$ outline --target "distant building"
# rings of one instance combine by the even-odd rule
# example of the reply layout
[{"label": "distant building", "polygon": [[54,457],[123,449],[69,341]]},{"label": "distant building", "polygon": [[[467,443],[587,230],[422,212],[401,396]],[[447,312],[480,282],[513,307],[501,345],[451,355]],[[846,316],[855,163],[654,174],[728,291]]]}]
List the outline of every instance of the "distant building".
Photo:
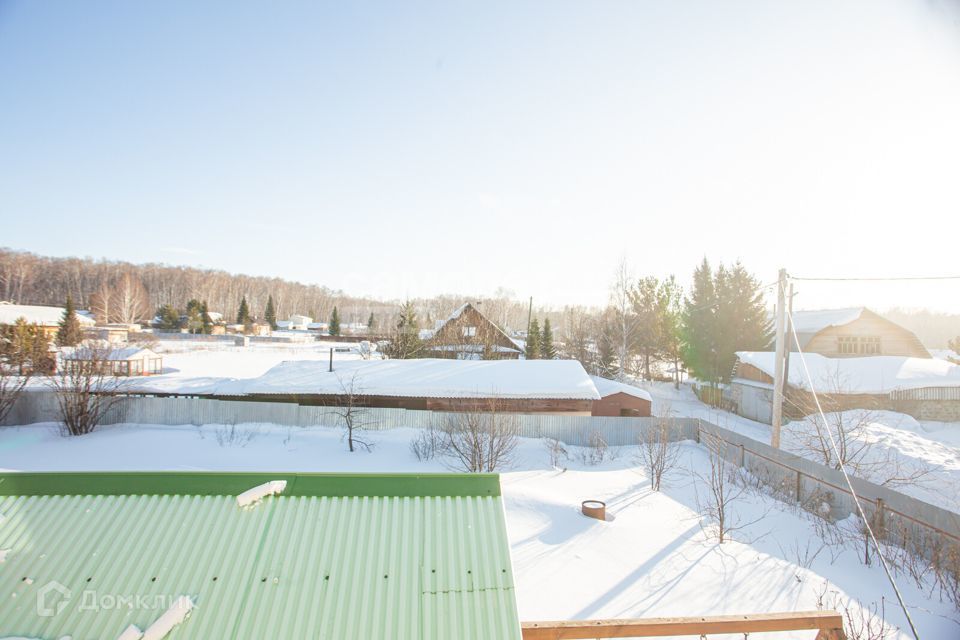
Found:
[{"label": "distant building", "polygon": [[486,360],[519,359],[523,351],[523,346],[510,337],[500,328],[481,313],[469,302],[459,308],[433,331],[421,331],[421,337],[424,341],[425,350],[431,357],[451,359]]},{"label": "distant building", "polygon": [[374,360],[338,361],[333,372],[329,372],[329,363],[322,361],[286,361],[274,367],[258,378],[220,389],[215,395],[222,397],[241,396],[256,400],[294,402],[305,405],[334,406],[342,405],[350,390],[368,407],[442,411],[487,410],[495,406],[498,411],[590,415],[595,401],[601,400],[596,386],[579,362],[574,360],[460,361],[445,359],[412,359],[408,360]]},{"label": "distant building", "polygon": [[[865,308],[855,308],[811,311],[794,311],[792,317],[800,348],[804,353],[813,353],[833,358],[873,356],[885,355],[930,358],[930,354],[915,334],[903,327]],[[798,347],[788,332],[790,349],[795,352]]]},{"label": "distant building", "polygon": [[[13,304],[8,302],[0,302],[0,325],[14,325],[19,318],[23,318],[27,323],[41,328],[50,340],[55,338],[65,310],[63,307]],[[93,327],[96,323],[94,319],[85,313],[78,311],[77,318],[82,328]]]},{"label": "distant building", "polygon": [[600,396],[599,400],[594,401],[591,415],[595,416],[616,417],[651,417],[652,397],[647,391],[634,386],[597,376],[590,376]]},{"label": "distant building", "polygon": [[306,331],[313,322],[313,318],[304,315],[294,314],[288,320],[282,321],[277,321],[277,328],[283,330]]},{"label": "distant building", "polygon": [[119,376],[140,376],[161,374],[162,370],[162,357],[149,349],[141,347],[130,347],[114,350],[104,354],[96,353],[81,346],[63,356],[63,366],[68,370],[75,367],[83,367],[94,366],[102,368],[103,372],[108,375]]},{"label": "distant building", "polygon": [[[908,413],[922,419],[950,421],[960,419],[960,365],[937,359],[896,356],[879,356],[830,358],[811,353],[803,356],[794,355],[790,359],[788,381],[785,391],[784,414],[789,418],[798,418],[817,412],[812,394],[814,390],[826,412],[854,409],[887,409]],[[771,423],[773,394],[774,354],[769,352],[738,352],[732,380],[725,392],[726,403],[739,415],[765,423]]]}]

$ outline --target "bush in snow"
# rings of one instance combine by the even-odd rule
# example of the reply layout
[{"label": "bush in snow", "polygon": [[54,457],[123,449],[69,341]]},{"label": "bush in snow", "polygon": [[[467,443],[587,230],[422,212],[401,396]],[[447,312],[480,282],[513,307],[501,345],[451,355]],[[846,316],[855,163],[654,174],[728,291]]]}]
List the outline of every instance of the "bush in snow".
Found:
[{"label": "bush in snow", "polygon": [[664,474],[676,464],[679,456],[679,448],[675,442],[671,441],[670,425],[669,420],[661,418],[642,431],[639,438],[639,451],[638,458],[641,465],[647,472],[650,482],[651,491],[659,491]]},{"label": "bush in snow", "polygon": [[444,451],[444,441],[443,434],[432,427],[420,430],[417,435],[410,441],[410,449],[414,456],[421,462],[431,460]]},{"label": "bush in snow", "polygon": [[585,464],[594,466],[600,464],[607,458],[608,448],[608,444],[599,431],[593,431],[590,435],[587,447],[583,448],[580,453],[580,460]]},{"label": "bush in snow", "polygon": [[49,384],[55,392],[61,424],[61,434],[71,436],[84,435],[93,432],[112,408],[121,400],[119,378],[111,375],[113,363],[111,359],[112,349],[109,345],[94,341],[89,341],[69,354],[60,364],[59,372],[49,378]]},{"label": "bush in snow", "polygon": [[551,466],[555,468],[561,468],[561,461],[564,461],[568,459],[568,453],[564,445],[560,440],[553,438],[546,438],[544,441],[544,445],[547,450],[549,457]]},{"label": "bush in snow", "polygon": [[495,399],[491,399],[482,406],[464,406],[465,410],[454,412],[447,418],[443,428],[443,454],[451,460],[451,467],[470,472],[494,472],[509,465],[518,444],[518,426],[515,416],[502,412],[499,402]]}]

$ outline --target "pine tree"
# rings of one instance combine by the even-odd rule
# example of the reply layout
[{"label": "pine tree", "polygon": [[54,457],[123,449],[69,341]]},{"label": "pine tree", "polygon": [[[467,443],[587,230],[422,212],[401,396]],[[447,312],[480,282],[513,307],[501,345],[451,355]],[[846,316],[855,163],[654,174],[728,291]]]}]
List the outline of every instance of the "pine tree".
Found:
[{"label": "pine tree", "polygon": [[530,323],[527,334],[525,351],[526,355],[526,359],[531,360],[539,359],[541,356],[540,352],[541,338],[538,320],[534,317]]},{"label": "pine tree", "polygon": [[203,301],[201,308],[202,334],[211,335],[213,331],[213,322],[211,317],[209,314],[209,310],[207,302]]},{"label": "pine tree", "polygon": [[57,344],[62,347],[78,345],[82,339],[82,332],[80,324],[73,302],[72,297],[68,296],[66,302],[64,313],[60,322],[57,337]]},{"label": "pine tree", "polygon": [[340,317],[339,316],[338,308],[335,305],[330,318],[328,331],[329,335],[334,336],[339,336],[341,333]]},{"label": "pine tree", "polygon": [[549,318],[545,318],[540,338],[540,358],[551,360],[557,358],[557,352],[553,342],[553,338],[551,324]]},{"label": "pine tree", "polygon": [[660,283],[656,277],[647,277],[639,280],[631,289],[630,296],[633,312],[636,319],[636,328],[634,336],[636,350],[642,358],[644,380],[651,380],[651,361],[659,355],[662,343],[662,315],[660,289]]},{"label": "pine tree", "polygon": [[250,315],[249,306],[244,295],[241,300],[237,315],[237,324],[243,324],[245,327],[253,323]]},{"label": "pine tree", "polygon": [[272,295],[269,295],[264,315],[264,319],[270,326],[272,330],[277,330],[277,323],[276,312]]},{"label": "pine tree", "polygon": [[176,310],[172,305],[167,304],[160,307],[156,312],[157,320],[157,327],[162,330],[171,331],[178,330],[180,321],[178,312]]},{"label": "pine tree", "polygon": [[376,328],[376,320],[373,312],[371,312],[367,322],[367,328],[368,332],[373,332]]}]

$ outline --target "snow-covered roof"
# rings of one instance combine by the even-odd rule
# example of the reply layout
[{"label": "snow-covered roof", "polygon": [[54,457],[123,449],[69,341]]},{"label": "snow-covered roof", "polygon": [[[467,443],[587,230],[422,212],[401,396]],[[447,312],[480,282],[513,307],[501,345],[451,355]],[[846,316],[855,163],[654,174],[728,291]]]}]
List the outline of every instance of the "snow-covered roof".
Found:
[{"label": "snow-covered roof", "polygon": [[403,397],[580,399],[593,400],[600,397],[593,382],[580,363],[574,360],[514,360],[482,361],[439,359],[416,359],[412,360],[369,360],[336,362],[335,372],[328,372],[328,363],[321,361],[286,361],[272,368],[260,377],[226,386],[220,391],[227,395],[266,394],[341,394],[356,374],[355,389],[367,395]]},{"label": "snow-covered roof", "polygon": [[590,376],[601,398],[609,396],[618,393],[622,393],[652,402],[652,395],[645,390],[631,385],[598,376]]},{"label": "snow-covered roof", "polygon": [[[814,390],[819,393],[874,394],[885,394],[895,389],[909,389],[929,387],[949,387],[960,386],[960,365],[937,359],[899,356],[875,356],[856,358],[828,358],[819,354],[804,353],[803,357],[810,371]],[[773,377],[775,353],[771,352],[737,352],[740,362],[749,364]],[[791,353],[788,383],[795,387],[805,389],[810,388],[800,355]]]},{"label": "snow-covered roof", "polygon": [[846,325],[860,318],[865,310],[863,307],[822,310],[796,311],[792,312],[793,323],[797,333],[816,333],[829,327]]},{"label": "snow-covered roof", "polygon": [[[95,354],[97,358],[103,360],[117,361],[134,360],[149,358],[160,358],[160,356],[151,350],[144,347],[131,346],[122,348],[107,350],[102,353]],[[91,357],[91,350],[84,347],[79,347],[69,352],[64,354],[64,358],[72,360],[76,359],[81,360],[87,359]]]},{"label": "snow-covered roof", "polygon": [[[63,307],[31,305],[22,305],[0,302],[0,324],[14,324],[21,316],[30,324],[38,324],[44,326],[55,326],[59,324],[65,311]],[[90,326],[95,325],[95,319],[78,312],[77,317],[80,324]]]}]

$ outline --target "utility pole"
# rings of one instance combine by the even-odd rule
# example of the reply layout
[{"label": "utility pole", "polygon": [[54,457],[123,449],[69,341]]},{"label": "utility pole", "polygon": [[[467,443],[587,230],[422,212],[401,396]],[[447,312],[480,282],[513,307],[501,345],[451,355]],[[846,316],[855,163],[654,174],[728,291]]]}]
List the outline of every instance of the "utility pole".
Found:
[{"label": "utility pole", "polygon": [[329,349],[329,372],[333,372],[334,371],[333,362],[333,358],[334,348],[332,342]]},{"label": "utility pole", "polygon": [[532,301],[533,299],[531,295],[529,299],[528,315],[528,319],[527,330],[529,330],[530,324],[532,320]]},{"label": "utility pole", "polygon": [[787,316],[785,320],[785,341],[784,372],[782,384],[782,394],[785,401],[787,389],[789,383],[790,363],[791,354],[795,341],[793,336],[792,323],[792,317],[794,293],[794,282],[789,282],[789,291],[787,301]]},{"label": "utility pole", "polygon": [[786,310],[785,299],[787,278],[785,269],[779,269],[777,289],[778,293],[776,311],[776,336],[774,371],[774,389],[771,426],[771,446],[779,449],[781,431],[784,382],[785,330]]}]

